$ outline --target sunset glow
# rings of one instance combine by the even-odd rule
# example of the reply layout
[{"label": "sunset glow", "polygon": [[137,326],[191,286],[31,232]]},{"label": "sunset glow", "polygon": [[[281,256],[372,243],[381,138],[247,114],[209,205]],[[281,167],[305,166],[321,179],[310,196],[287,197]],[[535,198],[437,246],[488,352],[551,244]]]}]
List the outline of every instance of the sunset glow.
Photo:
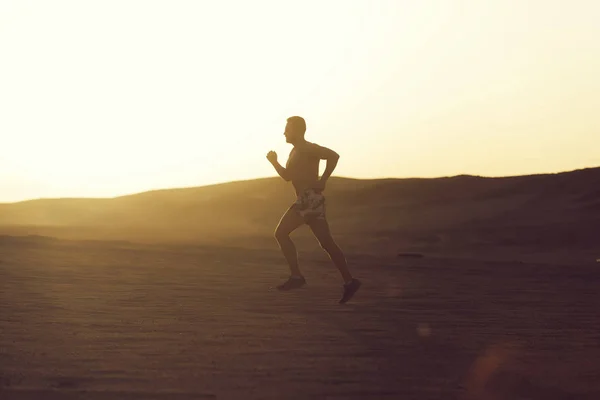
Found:
[{"label": "sunset glow", "polygon": [[0,3],[0,133],[3,143],[0,161],[0,202],[43,197],[107,197],[159,188],[192,186],[275,175],[264,155],[274,149],[285,159],[290,149],[282,135],[286,117],[299,114],[307,119],[307,139],[335,149],[341,156],[336,176],[361,177],[433,177],[467,173],[492,176],[553,172],[600,165],[600,75],[600,3],[595,1],[361,1],[139,1],[4,1]]}]

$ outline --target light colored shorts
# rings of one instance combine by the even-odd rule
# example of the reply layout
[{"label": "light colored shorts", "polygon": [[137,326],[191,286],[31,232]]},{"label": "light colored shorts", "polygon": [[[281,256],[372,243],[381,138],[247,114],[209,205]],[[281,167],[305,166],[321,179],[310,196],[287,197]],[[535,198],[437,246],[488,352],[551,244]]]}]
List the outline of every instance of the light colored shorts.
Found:
[{"label": "light colored shorts", "polygon": [[307,221],[314,219],[325,219],[326,215],[325,208],[326,210],[325,197],[320,191],[316,191],[313,189],[307,189],[300,193],[295,202],[290,208],[295,211]]}]

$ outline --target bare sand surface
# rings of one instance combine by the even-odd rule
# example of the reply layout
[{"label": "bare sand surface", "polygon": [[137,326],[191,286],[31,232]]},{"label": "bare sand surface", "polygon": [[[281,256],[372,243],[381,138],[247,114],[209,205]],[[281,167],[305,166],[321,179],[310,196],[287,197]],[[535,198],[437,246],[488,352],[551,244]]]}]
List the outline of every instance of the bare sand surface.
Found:
[{"label": "bare sand surface", "polygon": [[491,253],[487,261],[444,257],[400,258],[349,254],[350,265],[364,286],[350,304],[339,306],[340,282],[336,271],[318,250],[300,254],[308,286],[295,292],[281,293],[270,288],[288,275],[282,258],[275,248],[260,250],[213,247],[169,247],[61,242],[16,242],[0,244],[0,399],[513,399],[600,399],[600,296],[598,290],[600,271],[597,264],[565,265],[495,261]]}]

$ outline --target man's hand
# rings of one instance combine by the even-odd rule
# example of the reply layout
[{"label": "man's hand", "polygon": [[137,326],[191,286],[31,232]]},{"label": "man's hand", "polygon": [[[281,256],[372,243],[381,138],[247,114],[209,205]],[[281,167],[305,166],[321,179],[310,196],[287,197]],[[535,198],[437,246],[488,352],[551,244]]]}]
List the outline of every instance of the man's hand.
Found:
[{"label": "man's hand", "polygon": [[273,151],[270,151],[267,155],[266,157],[268,160],[273,166],[279,175],[286,181],[290,181],[291,179],[287,171],[284,167],[280,165],[277,159],[277,153]]},{"label": "man's hand", "polygon": [[273,164],[277,163],[278,157],[277,158],[277,153],[273,151],[270,151],[266,156],[269,162]]}]

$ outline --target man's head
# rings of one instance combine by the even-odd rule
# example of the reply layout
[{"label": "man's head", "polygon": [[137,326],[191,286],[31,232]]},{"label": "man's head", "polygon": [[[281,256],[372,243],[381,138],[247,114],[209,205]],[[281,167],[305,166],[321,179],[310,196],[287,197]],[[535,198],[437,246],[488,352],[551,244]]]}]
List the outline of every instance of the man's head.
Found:
[{"label": "man's head", "polygon": [[306,124],[305,120],[301,117],[297,116],[293,116],[288,118],[284,133],[287,142],[293,144],[298,142],[304,140],[304,137],[306,129]]}]

